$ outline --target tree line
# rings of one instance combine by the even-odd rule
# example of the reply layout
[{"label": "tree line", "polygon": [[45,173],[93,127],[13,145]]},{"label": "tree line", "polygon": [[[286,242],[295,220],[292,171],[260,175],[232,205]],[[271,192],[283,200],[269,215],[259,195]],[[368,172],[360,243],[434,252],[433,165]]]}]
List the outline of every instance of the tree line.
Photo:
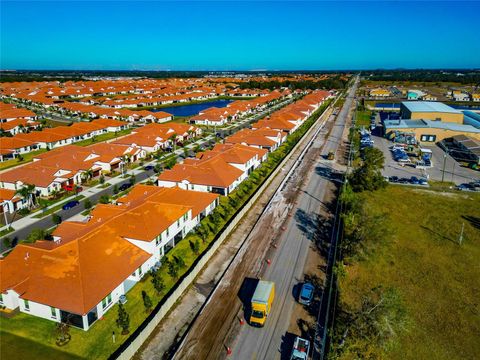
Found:
[{"label": "tree line", "polygon": [[291,90],[299,90],[334,89],[345,89],[348,80],[344,79],[338,76],[327,79],[315,81],[313,80],[291,80],[277,81],[279,80],[261,81],[253,80],[241,83],[239,84],[240,89],[265,89],[272,90],[282,88],[288,88]]},{"label": "tree line", "polygon": [[480,87],[480,71],[476,71],[472,70],[468,71],[464,70],[387,70],[380,70],[365,72],[365,75],[368,80],[379,81],[402,81],[425,82],[454,82],[464,84],[473,84]]}]

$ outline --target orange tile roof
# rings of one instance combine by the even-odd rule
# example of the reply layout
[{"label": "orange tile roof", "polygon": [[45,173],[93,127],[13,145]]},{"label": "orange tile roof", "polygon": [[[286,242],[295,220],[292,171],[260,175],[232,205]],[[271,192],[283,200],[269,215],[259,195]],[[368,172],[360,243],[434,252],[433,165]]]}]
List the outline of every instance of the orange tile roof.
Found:
[{"label": "orange tile roof", "polygon": [[34,244],[28,245],[20,244],[4,259],[0,260],[0,288],[2,292],[8,289],[13,289],[19,294],[21,298],[62,309],[74,313],[82,315],[86,314],[151,256],[146,252],[115,234],[112,228],[106,227],[99,227],[81,238],[56,245],[52,242],[40,241]]},{"label": "orange tile roof", "polygon": [[188,191],[175,188],[162,188],[144,185],[136,185],[128,195],[118,200],[118,205],[98,205],[92,212],[90,220],[85,223],[67,221],[60,224],[53,233],[54,237],[60,238],[59,242],[43,241],[28,245],[20,244],[4,259],[0,261],[0,292],[12,288],[23,298],[83,315],[89,311],[151,256],[124,238],[125,237],[141,240],[151,241],[191,209],[193,218],[219,197],[215,194]]},{"label": "orange tile roof", "polygon": [[158,179],[164,181],[181,182],[185,180],[193,184],[220,187],[226,188],[233,184],[243,173],[242,171],[226,162],[225,160],[215,156],[214,158],[196,163],[185,164],[177,164],[170,170],[166,170],[159,175]]}]

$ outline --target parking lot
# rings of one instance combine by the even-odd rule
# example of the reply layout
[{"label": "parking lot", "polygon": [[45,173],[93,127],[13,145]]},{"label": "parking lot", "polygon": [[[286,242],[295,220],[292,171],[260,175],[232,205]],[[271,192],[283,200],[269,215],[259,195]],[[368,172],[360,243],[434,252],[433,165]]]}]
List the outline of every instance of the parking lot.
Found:
[{"label": "parking lot", "polygon": [[384,154],[385,158],[385,166],[383,171],[383,175],[388,177],[392,176],[396,176],[400,178],[409,178],[413,176],[420,178],[426,178],[429,180],[441,181],[443,176],[444,181],[453,182],[457,185],[474,181],[480,180],[480,172],[460,166],[451,156],[447,155],[441,148],[436,145],[430,146],[422,146],[422,148],[426,148],[432,151],[432,166],[426,169],[420,169],[408,164],[403,165],[394,160],[390,148],[394,143],[386,139],[379,135],[378,131],[371,135],[374,142],[374,146],[381,150]]}]

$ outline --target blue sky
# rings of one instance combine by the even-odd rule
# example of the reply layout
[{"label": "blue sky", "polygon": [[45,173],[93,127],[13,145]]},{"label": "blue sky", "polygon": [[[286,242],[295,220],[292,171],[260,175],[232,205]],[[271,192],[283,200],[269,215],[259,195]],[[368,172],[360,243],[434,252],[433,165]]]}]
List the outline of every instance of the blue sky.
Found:
[{"label": "blue sky", "polygon": [[480,3],[476,2],[202,2],[115,2],[111,1],[95,2],[30,2],[20,1],[8,2],[1,0],[0,69],[78,69],[173,70],[278,70],[399,68],[480,67],[480,45],[478,30]]}]

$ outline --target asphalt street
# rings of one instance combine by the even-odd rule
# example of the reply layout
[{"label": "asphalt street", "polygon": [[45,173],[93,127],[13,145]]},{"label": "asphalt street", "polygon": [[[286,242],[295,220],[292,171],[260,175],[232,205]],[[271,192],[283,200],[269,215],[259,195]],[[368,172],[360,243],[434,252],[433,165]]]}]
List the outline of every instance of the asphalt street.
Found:
[{"label": "asphalt street", "polygon": [[[316,219],[324,197],[327,182],[330,181],[331,163],[319,157],[315,165],[315,170],[304,183],[296,202],[295,215],[286,225],[286,229],[278,242],[278,247],[275,256],[262,279],[275,282],[276,292],[272,313],[268,316],[265,327],[259,329],[249,326],[243,327],[233,347],[233,359],[271,359],[288,358],[292,348],[286,348],[281,340],[286,337],[291,318],[295,299],[293,293],[294,286],[298,284],[303,278],[303,270],[314,232],[318,229]],[[338,116],[329,136],[325,142],[318,140],[314,141],[310,151],[314,151],[324,146],[322,152],[326,154],[331,151],[336,153],[340,145],[349,109],[352,104],[353,96],[356,86],[350,90],[350,94]]]}]

